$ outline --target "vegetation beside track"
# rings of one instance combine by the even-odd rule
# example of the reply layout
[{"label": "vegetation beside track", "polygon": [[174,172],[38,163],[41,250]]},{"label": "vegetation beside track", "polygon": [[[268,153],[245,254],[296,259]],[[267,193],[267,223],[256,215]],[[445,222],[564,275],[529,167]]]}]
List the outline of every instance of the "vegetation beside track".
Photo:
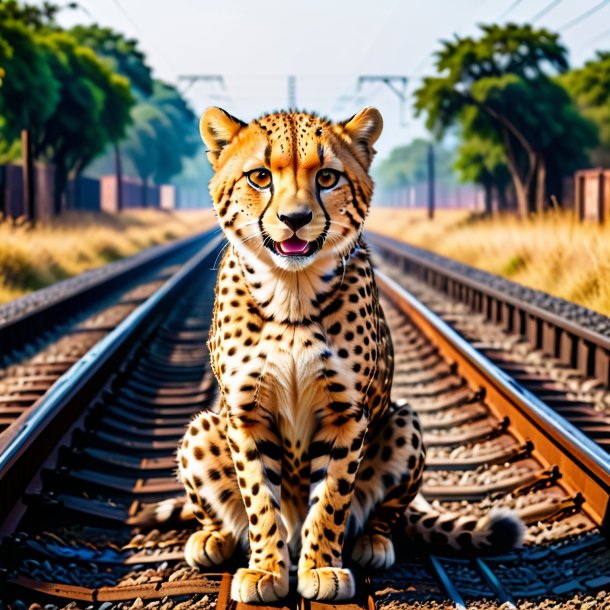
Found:
[{"label": "vegetation beside track", "polygon": [[0,303],[5,303],[32,291],[141,251],[147,248],[191,235],[209,228],[215,224],[216,220],[211,210],[186,211],[163,211],[150,209],[124,212],[118,215],[76,212],[63,214],[46,224],[40,224],[33,228],[27,223],[15,224],[9,221],[0,222]]},{"label": "vegetation beside track", "polygon": [[601,225],[581,224],[571,213],[555,211],[521,221],[511,216],[485,218],[464,210],[438,210],[433,222],[428,220],[426,210],[411,210],[379,207],[373,207],[366,225],[368,229],[457,260],[482,270],[499,275],[524,285],[576,303],[610,316],[610,229]]}]

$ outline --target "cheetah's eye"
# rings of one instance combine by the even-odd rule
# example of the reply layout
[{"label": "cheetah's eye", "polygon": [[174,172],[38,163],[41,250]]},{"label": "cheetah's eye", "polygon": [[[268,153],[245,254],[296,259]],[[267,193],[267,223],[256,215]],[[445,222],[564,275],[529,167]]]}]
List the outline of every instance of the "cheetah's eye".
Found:
[{"label": "cheetah's eye", "polygon": [[263,190],[267,189],[271,186],[272,182],[271,172],[269,170],[262,168],[257,168],[246,173],[246,177],[249,184],[253,187],[258,190]]},{"label": "cheetah's eye", "polygon": [[332,169],[323,169],[318,172],[316,176],[316,181],[318,186],[322,189],[327,190],[332,188],[336,186],[341,176],[340,172]]}]

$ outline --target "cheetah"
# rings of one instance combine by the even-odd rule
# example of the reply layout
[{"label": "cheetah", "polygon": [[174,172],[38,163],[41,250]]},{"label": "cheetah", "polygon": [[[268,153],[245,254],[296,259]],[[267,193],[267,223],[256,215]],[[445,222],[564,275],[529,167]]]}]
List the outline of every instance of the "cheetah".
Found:
[{"label": "cheetah", "polygon": [[[392,341],[379,300],[371,259],[361,233],[374,189],[369,170],[383,122],[378,110],[369,106],[344,122],[336,123],[305,112],[276,112],[246,124],[216,106],[203,114],[199,128],[215,173],[209,185],[214,207],[228,244],[218,271],[215,304],[208,346],[220,394],[215,408],[201,413],[190,423],[178,452],[179,474],[200,528],[189,536],[184,558],[192,567],[219,565],[229,558],[240,543],[249,556],[248,566],[238,570],[232,580],[231,597],[240,602],[272,602],[288,595],[291,560],[297,564],[298,593],[311,600],[345,600],[355,595],[353,571],[343,565],[344,555],[367,568],[388,568],[396,560],[391,533],[417,496],[426,458],[419,419],[408,404],[397,404],[390,399],[393,371]],[[447,541],[458,549],[457,534],[466,534],[472,544],[483,546],[503,528],[510,547],[521,537],[517,518],[504,512],[481,523],[456,519],[442,530]],[[431,510],[428,506],[414,512],[409,526],[431,532],[438,518],[420,519]]]}]

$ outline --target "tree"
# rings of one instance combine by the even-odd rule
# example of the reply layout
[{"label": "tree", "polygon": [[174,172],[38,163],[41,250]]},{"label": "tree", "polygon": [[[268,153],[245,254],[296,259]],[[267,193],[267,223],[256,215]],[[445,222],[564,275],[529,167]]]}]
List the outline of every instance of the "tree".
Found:
[{"label": "tree", "polygon": [[414,185],[425,181],[427,176],[427,160],[428,141],[421,139],[415,139],[407,145],[394,148],[387,159],[382,160],[375,172],[377,181],[386,188],[399,188]]},{"label": "tree", "polygon": [[14,153],[17,149],[15,142],[21,135],[24,185],[24,210],[31,221],[35,221],[34,199],[32,173],[33,157],[31,144],[32,134],[38,132],[56,108],[60,98],[60,85],[55,79],[51,65],[52,57],[48,48],[43,44],[41,35],[31,30],[15,17],[15,2],[0,3],[0,69],[3,74],[0,89],[0,134],[5,143],[2,147],[5,153]]},{"label": "tree", "polygon": [[127,79],[112,72],[108,65],[99,59],[91,49],[81,46],[67,32],[50,31],[43,40],[53,58],[51,65],[54,78],[60,85],[61,96],[58,104],[36,135],[35,144],[36,153],[54,164],[56,170],[54,204],[56,214],[61,211],[61,203],[70,175],[76,176],[98,155],[102,153],[108,143],[119,139],[124,135],[134,101],[131,95]]},{"label": "tree", "polygon": [[[146,63],[145,56],[138,47],[138,42],[134,39],[129,39],[120,33],[108,28],[95,25],[76,26],[69,31],[79,43],[92,49],[98,56],[108,63],[111,69],[127,78],[130,83],[132,93],[136,99],[141,101],[153,94],[153,84],[152,71]],[[123,209],[122,190],[121,186],[123,172],[119,138],[111,140],[114,152],[114,164],[117,187],[117,210]],[[125,135],[121,132],[120,137]]]},{"label": "tree", "polygon": [[82,45],[91,48],[98,57],[106,61],[112,71],[122,75],[129,80],[133,95],[140,100],[153,94],[153,81],[151,68],[147,65],[144,53],[139,48],[137,40],[126,38],[123,34],[107,27],[102,27],[95,24],[86,26],[79,25],[72,28],[69,33]]},{"label": "tree", "polygon": [[148,192],[149,182],[158,165],[159,157],[158,139],[168,130],[169,124],[162,112],[152,104],[141,103],[136,106],[132,113],[133,124],[129,130],[127,139],[123,147],[124,151],[131,160],[142,182],[142,204],[145,208],[148,203]]},{"label": "tree", "polygon": [[[388,158],[381,161],[375,170],[375,178],[380,187],[389,191],[404,191],[404,189],[426,183],[428,179],[428,158],[430,142],[426,140],[417,138],[407,145],[394,148]],[[435,147],[435,167],[436,181],[440,184],[451,185],[456,183],[452,168],[453,160],[453,152],[443,147]]]},{"label": "tree", "polygon": [[591,158],[593,164],[605,167],[610,167],[610,52],[598,52],[596,58],[585,63],[583,67],[569,71],[560,77],[560,82],[565,86],[576,102],[583,115],[596,124],[599,130],[600,146],[592,151]]},{"label": "tree", "polygon": [[211,203],[208,188],[208,183],[213,176],[214,172],[202,147],[193,157],[188,157],[183,160],[183,169],[181,173],[173,178],[172,181],[180,190],[180,204],[185,204],[185,207],[189,207],[198,206],[205,202]]},{"label": "tree", "polygon": [[490,139],[484,139],[472,134],[472,136],[464,138],[458,150],[454,166],[462,181],[475,183],[483,186],[485,198],[485,215],[491,215],[493,211],[493,193],[495,188],[501,210],[507,208],[506,195],[506,189],[510,181],[510,174],[502,146]]},{"label": "tree", "polygon": [[[524,217],[533,208],[541,210],[546,196],[547,175],[550,169],[559,170],[576,165],[585,157],[585,148],[594,146],[596,138],[595,128],[578,113],[566,90],[551,77],[567,69],[567,53],[557,35],[544,29],[534,30],[531,26],[509,24],[505,26],[490,25],[482,26],[483,35],[478,40],[468,37],[443,42],[443,48],[437,54],[437,68],[439,76],[426,78],[416,93],[416,112],[427,112],[427,125],[439,135],[452,125],[460,125],[468,132],[502,146],[515,191],[520,216]],[[564,160],[558,159],[560,147]]]},{"label": "tree", "polygon": [[167,181],[182,170],[182,159],[193,156],[199,146],[196,131],[196,118],[183,98],[174,87],[160,81],[154,81],[153,96],[135,106],[132,114],[134,122],[124,146],[124,150],[135,166],[143,185],[143,205],[147,204],[147,191],[151,179],[160,184]]},{"label": "tree", "polygon": [[154,84],[154,93],[151,101],[165,114],[169,123],[169,131],[163,134],[159,142],[159,163],[154,176],[155,182],[159,184],[169,181],[173,176],[178,174],[182,171],[183,159],[192,157],[200,148],[200,142],[197,124],[197,118],[183,97],[173,85],[156,80]]}]

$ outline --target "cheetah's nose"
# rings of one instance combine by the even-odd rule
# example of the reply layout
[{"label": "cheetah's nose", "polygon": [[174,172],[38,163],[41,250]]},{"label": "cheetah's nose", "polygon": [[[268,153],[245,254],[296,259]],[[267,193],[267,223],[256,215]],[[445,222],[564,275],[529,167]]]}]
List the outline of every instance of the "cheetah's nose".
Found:
[{"label": "cheetah's nose", "polygon": [[310,223],[313,218],[313,214],[311,210],[293,212],[289,214],[283,214],[279,213],[278,216],[279,220],[284,223],[294,231],[296,232],[298,229]]}]

